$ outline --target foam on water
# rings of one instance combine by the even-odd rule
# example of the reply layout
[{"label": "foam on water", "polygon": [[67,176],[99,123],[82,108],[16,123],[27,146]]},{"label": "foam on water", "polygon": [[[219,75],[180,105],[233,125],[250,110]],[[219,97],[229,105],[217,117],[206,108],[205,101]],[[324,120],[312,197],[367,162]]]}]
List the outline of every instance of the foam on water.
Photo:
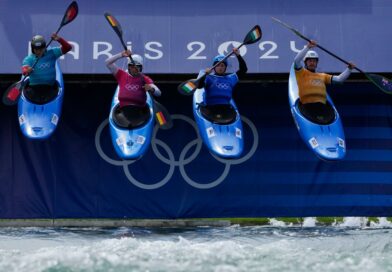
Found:
[{"label": "foam on water", "polygon": [[278,227],[290,226],[292,225],[291,223],[287,224],[286,222],[278,220],[274,218],[270,218],[272,219],[269,219],[269,223],[271,226]]},{"label": "foam on water", "polygon": [[315,227],[316,225],[317,219],[314,217],[306,217],[303,222],[302,226],[305,227]]},{"label": "foam on water", "polygon": [[359,271],[383,271],[392,269],[392,245],[391,240],[392,229],[385,229],[380,226],[362,228],[344,227],[276,227],[272,226],[262,227],[244,227],[234,226],[223,228],[149,229],[143,228],[97,229],[54,229],[38,228],[16,229],[0,229],[0,271],[202,271]]},{"label": "foam on water", "polygon": [[361,228],[366,227],[368,222],[368,218],[364,217],[345,217],[344,216],[343,221],[339,226],[344,227],[356,227]]},{"label": "foam on water", "polygon": [[379,217],[378,220],[378,222],[370,222],[370,226],[373,227],[390,228],[392,228],[392,223],[389,221],[388,221],[386,217]]}]

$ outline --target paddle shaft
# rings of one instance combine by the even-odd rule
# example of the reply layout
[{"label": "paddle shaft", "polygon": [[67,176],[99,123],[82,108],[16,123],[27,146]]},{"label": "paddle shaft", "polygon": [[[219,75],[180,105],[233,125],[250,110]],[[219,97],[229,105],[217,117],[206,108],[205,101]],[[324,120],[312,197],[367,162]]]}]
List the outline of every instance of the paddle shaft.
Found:
[{"label": "paddle shaft", "polygon": [[[227,59],[232,55],[234,54],[234,51],[231,52],[225,56],[225,57],[210,68],[208,69],[212,70],[218,66],[219,64],[223,62]],[[206,72],[204,75],[197,79],[195,83],[198,85],[198,82],[202,80],[205,80],[203,79],[207,76]],[[243,44],[239,44],[241,45],[236,48],[239,49],[246,43],[241,43]]]},{"label": "paddle shaft", "polygon": [[[127,51],[128,49],[124,41],[122,36],[120,34],[119,36],[120,40],[124,50]],[[134,63],[134,61],[131,55],[128,56],[132,63]],[[154,98],[151,96],[151,97],[154,101],[155,102]],[[141,73],[139,74],[143,75],[145,74]]]},{"label": "paddle shaft", "polygon": [[[34,63],[33,64],[31,68],[33,69],[38,62],[41,57],[38,57]],[[47,45],[46,44],[45,50],[47,49],[54,39],[52,37]],[[61,27],[57,30],[56,35],[57,35],[59,31],[61,28]]]},{"label": "paddle shaft", "polygon": [[[127,47],[121,34],[122,33],[120,33],[116,31],[115,31],[118,35],[118,36],[120,39],[120,41],[125,51],[129,50],[128,49],[128,47]],[[155,103],[157,103],[152,95],[151,94],[151,98],[155,105],[157,104]],[[128,58],[133,62],[134,62],[131,54],[130,56],[129,54]],[[142,75],[143,77],[143,73],[139,73]]]},{"label": "paddle shaft", "polygon": [[[237,48],[237,50],[241,48],[242,46],[246,44],[250,44],[255,42],[259,40],[261,37],[261,33],[262,33],[260,28],[257,24],[246,36],[243,41]],[[234,54],[234,50],[227,55],[220,61],[216,63],[213,67],[210,68],[211,70],[218,66],[218,65],[224,61],[233,54]],[[251,39],[254,37],[250,36],[255,30],[260,34],[258,38],[254,39]]]},{"label": "paddle shaft", "polygon": [[[325,48],[317,44],[316,43],[316,47],[317,47],[323,51],[334,57],[339,60],[348,65],[350,65],[351,64],[347,61],[343,59],[335,54],[331,52]],[[312,41],[308,38],[302,35],[297,35],[300,37],[309,42],[311,42]],[[366,74],[365,72],[360,69],[356,67],[352,68],[364,74]],[[296,31],[295,33],[297,34]]]},{"label": "paddle shaft", "polygon": [[[204,73],[202,76],[194,80],[194,79],[186,81],[180,84],[177,89],[181,94],[188,95],[192,94],[197,88],[199,86],[201,81],[204,80],[208,73]],[[262,33],[260,26],[257,25],[251,29],[245,37],[243,41],[236,49],[240,49],[243,45],[251,44],[256,42],[261,39]],[[214,69],[228,58],[233,54],[236,52],[234,50],[228,54],[221,60],[216,63],[210,68],[207,69],[210,70],[210,71]]]},{"label": "paddle shaft", "polygon": [[[121,43],[125,51],[129,50],[128,49],[122,37],[123,36],[119,36]],[[131,55],[128,56],[128,57],[131,61],[132,62],[134,63],[133,59]]]},{"label": "paddle shaft", "polygon": [[[166,119],[167,123],[163,125],[163,127],[167,126],[167,128],[165,129],[171,128],[172,124],[170,120],[170,116],[164,106],[159,103],[154,99],[153,95],[150,96],[153,102],[154,111],[157,112],[162,112],[164,115]],[[121,32],[114,31],[117,33],[124,50],[127,51],[128,49],[123,39],[122,34]],[[131,55],[128,55],[129,59],[134,63],[134,61]],[[139,73],[143,76],[145,75],[143,73]],[[166,114],[164,113],[165,111],[166,113]]]},{"label": "paddle shaft", "polygon": [[[356,67],[352,68],[354,69],[365,75],[368,79],[382,91],[388,94],[392,94],[392,82],[386,78],[382,76],[375,74],[369,74]],[[273,20],[287,28],[296,34],[296,35],[309,42],[311,42],[311,40],[295,29],[287,24],[274,17],[272,17]],[[350,63],[343,59],[326,49],[321,46],[316,44],[316,46],[325,52],[332,56],[348,65],[350,65]]]},{"label": "paddle shaft", "polygon": [[[114,18],[111,14],[107,13],[105,13],[105,16],[109,23],[112,27],[115,32],[118,36],[122,45],[124,50],[127,51],[128,49],[123,39],[122,30],[122,29],[118,21],[116,20]],[[109,18],[108,20],[109,15],[111,17],[116,21],[117,25],[113,25],[110,20]],[[128,57],[131,61],[133,63],[135,62],[130,54]],[[144,74],[142,73],[141,73],[142,75]]]},{"label": "paddle shaft", "polygon": [[[122,36],[119,35],[120,40],[123,47],[126,52],[128,49],[122,37]],[[132,61],[130,62],[134,63],[134,61],[131,55],[128,56],[128,58]],[[142,75],[143,77],[143,73],[139,73]],[[151,96],[153,100],[154,100],[152,96]]]},{"label": "paddle shaft", "polygon": [[[40,59],[42,57],[38,57],[35,61],[31,67],[31,69],[35,69],[34,68]],[[61,29],[64,25],[62,21],[59,27],[55,33],[57,35]],[[45,50],[47,49],[54,39],[52,37],[47,45],[46,44]],[[29,75],[24,75],[21,81],[23,83],[28,76]],[[34,53],[33,51],[32,53]]]},{"label": "paddle shaft", "polygon": [[[289,29],[293,32],[298,36],[303,39],[311,43],[311,40],[299,32],[299,31],[285,23],[274,17],[272,17],[272,19]],[[316,44],[316,48],[317,47],[323,51],[334,57],[344,63],[348,65],[350,65],[350,63],[325,48],[320,45]],[[360,69],[356,67],[352,68],[366,75],[366,73]]]},{"label": "paddle shaft", "polygon": [[[54,33],[57,35],[63,26],[69,23],[75,19],[77,15],[77,11],[78,9],[77,4],[74,0],[68,7],[60,24],[56,32]],[[76,13],[74,17],[67,21],[65,20],[68,13],[72,7],[75,8],[76,8]],[[38,57],[33,64],[31,68],[33,69],[38,62],[41,57]],[[49,42],[45,47],[45,51],[47,49],[54,39],[53,40],[52,36]],[[24,81],[27,76],[28,75],[25,75],[22,80],[22,82]],[[33,51],[32,53],[34,53]]]},{"label": "paddle shaft", "polygon": [[[221,63],[225,61],[227,59],[232,55],[234,54],[234,51],[231,52],[227,55],[220,61],[218,62],[210,68],[211,70],[215,68]],[[241,45],[236,48],[239,49],[246,43],[241,43],[243,44],[239,44]]]},{"label": "paddle shaft", "polygon": [[[34,62],[30,68],[30,73],[23,75],[21,80],[13,84],[9,87],[7,89],[4,93],[3,98],[3,103],[7,105],[14,105],[18,100],[21,94],[21,90],[24,86],[27,77],[33,73],[34,69],[38,62],[42,57],[46,50],[52,42],[53,38],[51,37],[50,41],[47,44],[43,50],[43,54],[41,56],[37,56]],[[68,7],[55,34],[57,35],[63,26],[73,21],[77,17],[78,11],[78,6],[75,0]],[[34,54],[34,48],[31,53]]]}]

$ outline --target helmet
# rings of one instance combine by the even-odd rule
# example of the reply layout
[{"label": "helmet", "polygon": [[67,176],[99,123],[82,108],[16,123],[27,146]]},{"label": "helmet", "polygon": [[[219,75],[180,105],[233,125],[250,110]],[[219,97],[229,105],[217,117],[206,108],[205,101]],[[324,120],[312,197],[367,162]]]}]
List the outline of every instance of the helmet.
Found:
[{"label": "helmet", "polygon": [[317,53],[318,52],[312,51],[314,50],[309,50],[306,54],[303,60],[304,62],[308,59],[311,58],[313,59],[317,59],[318,61],[319,57]]},{"label": "helmet", "polygon": [[227,66],[228,64],[227,59],[225,59],[225,56],[223,55],[218,55],[214,57],[213,60],[213,65],[214,65],[218,62],[224,59],[226,60],[223,61],[223,63]]},{"label": "helmet", "polygon": [[128,60],[128,65],[133,65],[133,64],[139,68],[140,70],[141,71],[142,71],[143,63],[143,57],[139,55],[135,54],[136,55],[132,55],[132,61],[129,57]]},{"label": "helmet", "polygon": [[31,41],[31,47],[32,51],[34,49],[38,49],[45,48],[46,46],[46,42],[44,37],[40,35],[37,35],[33,37]]},{"label": "helmet", "polygon": [[132,61],[129,57],[128,62],[128,64],[134,64],[138,66],[143,66],[143,60],[142,56],[135,54],[136,55],[132,55]]}]

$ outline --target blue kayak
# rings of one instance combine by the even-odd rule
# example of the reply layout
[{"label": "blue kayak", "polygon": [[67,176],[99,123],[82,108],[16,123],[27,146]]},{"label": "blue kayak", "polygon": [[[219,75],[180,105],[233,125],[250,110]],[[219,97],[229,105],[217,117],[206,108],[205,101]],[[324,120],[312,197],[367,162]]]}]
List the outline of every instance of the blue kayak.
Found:
[{"label": "blue kayak", "polygon": [[150,145],[154,124],[155,124],[153,112],[153,102],[149,93],[147,93],[147,102],[144,108],[132,106],[126,106],[120,110],[118,96],[119,88],[118,86],[113,97],[111,107],[109,119],[110,132],[113,145],[116,152],[119,157],[125,160],[135,160],[141,158],[145,153]]},{"label": "blue kayak", "polygon": [[321,159],[329,161],[334,161],[344,159],[346,152],[345,135],[340,117],[329,95],[327,95],[327,104],[331,108],[331,112],[333,112],[333,116],[327,124],[322,124],[312,121],[305,117],[300,108],[298,87],[294,69],[294,65],[292,65],[289,78],[289,103],[294,121],[302,139],[309,148]]},{"label": "blue kayak", "polygon": [[58,62],[56,62],[56,79],[58,88],[52,90],[44,97],[35,95],[28,91],[28,78],[27,79],[27,88],[24,88],[18,102],[18,116],[20,127],[22,132],[27,138],[41,140],[46,139],[52,135],[56,128],[61,115],[64,92],[64,85],[62,73]]},{"label": "blue kayak", "polygon": [[[193,95],[193,113],[202,139],[207,148],[214,154],[222,158],[232,159],[240,157],[243,151],[244,146],[243,139],[243,129],[240,115],[233,99],[232,98],[229,105],[221,105],[205,106],[205,90],[202,88],[195,91]],[[203,75],[203,72],[199,72],[199,77]]]}]

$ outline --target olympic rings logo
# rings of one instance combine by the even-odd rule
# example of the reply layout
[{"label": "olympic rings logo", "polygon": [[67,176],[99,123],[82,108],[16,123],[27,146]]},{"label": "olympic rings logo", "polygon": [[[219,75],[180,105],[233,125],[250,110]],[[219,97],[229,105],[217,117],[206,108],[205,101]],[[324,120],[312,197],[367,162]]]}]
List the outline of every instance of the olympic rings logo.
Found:
[{"label": "olympic rings logo", "polygon": [[322,86],[323,85],[323,81],[322,83],[321,79],[312,79],[311,82],[312,85],[315,86]]},{"label": "olympic rings logo", "polygon": [[[168,172],[164,178],[154,184],[146,184],[134,178],[129,169],[129,165],[130,165],[138,160],[115,160],[107,156],[102,149],[100,142],[101,135],[103,130],[109,123],[108,119],[106,119],[101,123],[97,129],[95,137],[95,144],[97,151],[103,160],[115,166],[122,166],[126,177],[133,185],[146,190],[152,190],[157,189],[165,185],[172,177],[177,166],[183,179],[191,186],[198,189],[210,189],[216,187],[225,180],[229,173],[231,165],[235,165],[243,163],[253,156],[257,149],[259,137],[255,125],[247,118],[242,115],[241,120],[248,125],[252,132],[253,136],[253,143],[248,153],[244,156],[238,159],[232,160],[223,159],[211,153],[211,154],[216,160],[225,165],[223,172],[218,178],[208,183],[199,183],[193,180],[187,173],[185,169],[185,166],[192,162],[199,154],[203,144],[195,121],[185,115],[175,114],[171,116],[173,120],[179,120],[184,121],[191,125],[196,132],[197,138],[187,143],[181,152],[178,160],[176,160],[173,152],[167,144],[161,140],[157,139],[157,133],[159,129],[159,125],[155,125],[153,132],[151,143],[152,150],[158,159],[169,166]],[[168,157],[163,156],[157,147],[159,146],[167,153]],[[186,157],[187,153],[194,146],[196,146],[193,153],[190,156]]]},{"label": "olympic rings logo", "polygon": [[218,82],[217,84],[216,82],[216,86],[220,89],[222,89],[226,90],[230,88],[230,85],[227,83]]},{"label": "olympic rings logo", "polygon": [[128,83],[124,86],[126,90],[131,91],[136,91],[140,89],[140,86],[136,84],[130,84]]},{"label": "olympic rings logo", "polygon": [[47,69],[51,68],[50,67],[50,63],[48,62],[44,62],[46,63],[41,63],[38,65],[37,66],[38,68],[42,70]]}]

